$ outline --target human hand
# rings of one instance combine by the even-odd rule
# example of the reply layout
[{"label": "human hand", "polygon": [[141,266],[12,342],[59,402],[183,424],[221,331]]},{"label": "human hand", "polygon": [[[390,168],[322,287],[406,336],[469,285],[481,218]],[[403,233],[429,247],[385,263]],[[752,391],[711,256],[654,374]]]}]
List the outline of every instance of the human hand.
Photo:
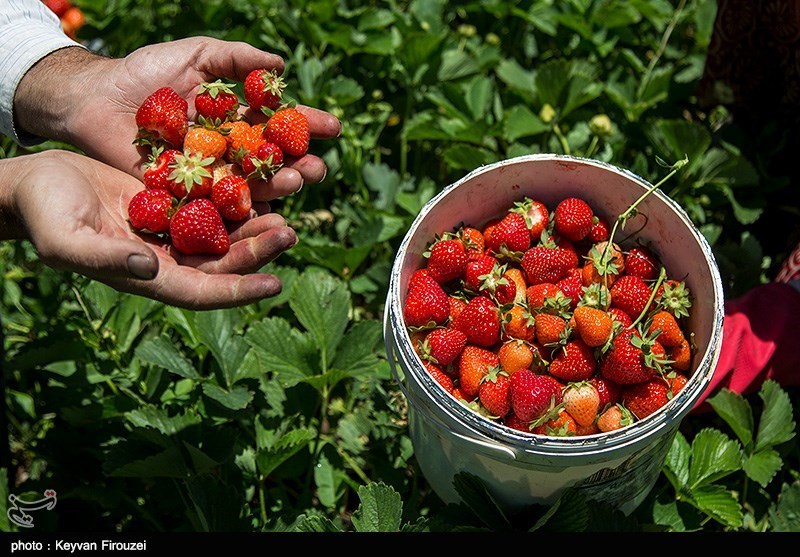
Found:
[{"label": "human hand", "polygon": [[51,150],[40,153],[0,161],[0,221],[20,223],[15,227],[7,224],[0,230],[6,238],[26,238],[32,241],[44,263],[55,268],[76,272],[107,284],[120,291],[141,295],[175,306],[198,310],[239,306],[278,294],[283,286],[276,276],[256,271],[296,243],[296,235],[280,215],[270,213],[264,203],[259,204],[261,212],[231,231],[231,249],[223,257],[185,256],[155,236],[138,235],[132,231],[127,221],[127,207],[132,196],[142,189],[141,182],[127,174],[88,157],[65,151]]},{"label": "human hand", "polygon": [[[57,51],[35,65],[20,83],[15,100],[17,118],[22,129],[39,136],[62,140],[74,145],[90,156],[139,178],[143,176],[144,151],[131,144],[137,133],[135,114],[144,99],[160,87],[169,85],[188,101],[190,121],[195,118],[194,97],[201,83],[221,79],[243,82],[249,71],[262,68],[284,71],[283,59],[242,42],[230,42],[207,37],[194,37],[144,47],[121,59],[105,58],[78,48],[68,48]],[[311,154],[298,158],[287,157],[284,166],[269,181],[251,184],[253,201],[267,201],[296,192],[306,183],[316,183],[324,179],[327,169],[322,159]],[[297,106],[308,118],[312,137],[320,140],[339,136],[342,124],[332,114],[311,107]],[[246,117],[253,122],[266,119],[262,114],[243,108]]]}]

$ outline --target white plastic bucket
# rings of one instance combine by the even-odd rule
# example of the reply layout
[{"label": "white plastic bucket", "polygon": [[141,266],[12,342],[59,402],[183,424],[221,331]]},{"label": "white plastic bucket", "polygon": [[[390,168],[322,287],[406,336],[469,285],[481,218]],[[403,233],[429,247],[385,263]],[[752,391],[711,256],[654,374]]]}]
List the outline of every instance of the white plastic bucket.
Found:
[{"label": "white plastic bucket", "polygon": [[392,270],[384,317],[384,331],[387,353],[397,379],[409,403],[409,427],[417,461],[429,485],[447,504],[461,501],[452,481],[457,472],[468,472],[480,478],[497,501],[512,511],[533,504],[551,504],[566,488],[575,488],[594,500],[604,501],[628,514],[641,503],[655,484],[678,426],[708,386],[719,356],[724,310],[722,282],[710,246],[679,205],[658,189],[638,205],[640,215],[629,221],[624,232],[616,234],[616,242],[635,230],[639,239],[652,242],[671,277],[684,278],[694,299],[687,328],[694,334],[696,349],[687,385],[659,411],[620,430],[581,437],[529,436],[476,414],[443,390],[424,368],[411,343],[403,317],[403,306],[409,277],[425,263],[422,254],[434,236],[464,223],[477,227],[499,215],[525,196],[540,200],[551,208],[567,196],[580,196],[611,222],[653,185],[633,173],[599,161],[559,155],[541,154],[518,157],[482,167],[447,187],[423,207],[401,243]]}]

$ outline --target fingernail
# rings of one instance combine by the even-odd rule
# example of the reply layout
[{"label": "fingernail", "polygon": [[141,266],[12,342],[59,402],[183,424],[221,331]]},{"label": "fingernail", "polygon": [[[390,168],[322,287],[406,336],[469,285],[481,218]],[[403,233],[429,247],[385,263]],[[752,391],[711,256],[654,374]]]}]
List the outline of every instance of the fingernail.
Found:
[{"label": "fingernail", "polygon": [[327,173],[328,171],[327,167],[326,167],[323,175],[321,179],[320,178],[320,182],[324,182],[325,178],[327,177]]},{"label": "fingernail", "polygon": [[298,194],[302,191],[304,184],[304,180],[301,179],[299,188],[292,193],[292,195]]},{"label": "fingernail", "polygon": [[149,280],[155,277],[157,270],[149,256],[138,254],[132,254],[127,259],[127,266],[130,273],[134,276],[141,279]]}]

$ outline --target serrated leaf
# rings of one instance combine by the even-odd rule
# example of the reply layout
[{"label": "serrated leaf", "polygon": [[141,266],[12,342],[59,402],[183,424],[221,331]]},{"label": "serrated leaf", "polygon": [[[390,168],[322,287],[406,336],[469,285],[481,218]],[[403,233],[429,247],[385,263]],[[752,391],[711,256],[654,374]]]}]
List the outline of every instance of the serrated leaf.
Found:
[{"label": "serrated leaf", "polygon": [[686,530],[681,514],[678,508],[678,503],[674,498],[670,497],[662,501],[658,500],[654,501],[652,514],[654,523],[660,525],[668,527],[671,531],[682,532]]},{"label": "serrated leaf", "polygon": [[233,378],[249,350],[249,346],[235,331],[239,317],[238,309],[215,310],[197,313],[195,320],[199,340],[208,347],[222,370],[228,385],[232,384]]},{"label": "serrated leaf", "polygon": [[581,532],[586,530],[589,524],[590,510],[586,497],[581,493],[576,490],[571,490],[567,489],[558,499],[558,504],[554,506],[553,512],[539,520],[544,523],[537,530],[552,532]]},{"label": "serrated leaf", "polygon": [[467,170],[472,170],[481,166],[489,164],[496,161],[496,155],[485,149],[463,144],[455,144],[448,147],[444,150],[443,156],[446,162],[452,167],[456,169]]},{"label": "serrated leaf", "polygon": [[569,80],[570,63],[562,59],[556,59],[547,62],[538,68],[535,75],[535,88],[538,93],[539,101],[543,104],[549,104],[555,108],[559,108],[561,105],[562,95],[568,84]]},{"label": "serrated leaf", "polygon": [[506,139],[513,142],[520,138],[525,137],[534,136],[545,132],[551,129],[540,118],[524,105],[516,105],[507,110],[504,120],[504,134]]},{"label": "serrated leaf", "polygon": [[496,71],[498,78],[506,84],[511,89],[521,94],[525,99],[529,101],[533,100],[535,89],[533,72],[524,69],[516,60],[510,59],[504,59],[498,65]]},{"label": "serrated leaf", "polygon": [[736,471],[741,469],[741,452],[740,445],[717,429],[706,428],[697,433],[692,443],[692,453],[689,474],[689,486],[692,491],[722,478]]},{"label": "serrated leaf", "polygon": [[482,120],[488,111],[492,99],[493,87],[493,83],[488,77],[479,77],[473,81],[471,85],[465,90],[465,100],[473,120]]},{"label": "serrated leaf", "polygon": [[505,512],[488,490],[484,482],[477,476],[468,472],[457,472],[453,478],[453,486],[463,502],[486,526],[492,529],[508,529],[510,522]]},{"label": "serrated leaf", "polygon": [[365,184],[369,189],[378,194],[374,205],[381,210],[391,210],[394,206],[396,195],[400,189],[402,182],[400,175],[384,163],[377,164],[369,162],[365,164],[362,169],[362,174]]},{"label": "serrated leaf", "polygon": [[743,522],[743,511],[736,498],[733,494],[722,486],[710,485],[705,485],[692,490],[693,502],[699,509],[718,522],[730,528],[736,529],[741,527]]},{"label": "serrated leaf", "polygon": [[129,462],[114,469],[108,472],[108,475],[114,477],[129,477],[152,478],[160,477],[165,478],[182,478],[187,476],[188,472],[184,463],[181,455],[177,448],[173,446],[157,454]]},{"label": "serrated leaf", "polygon": [[748,477],[757,482],[763,487],[767,486],[775,475],[783,467],[783,461],[778,453],[770,449],[766,449],[755,453],[744,459],[743,468]]},{"label": "serrated leaf", "polygon": [[374,320],[356,322],[343,337],[340,347],[332,364],[333,368],[341,370],[354,377],[366,373],[373,372],[378,360],[376,345],[381,341],[383,333],[381,324]]},{"label": "serrated leaf", "polygon": [[400,494],[392,487],[381,482],[359,486],[358,493],[360,504],[352,516],[352,522],[357,532],[396,532],[400,530],[403,506]]},{"label": "serrated leaf", "polygon": [[350,273],[355,272],[368,256],[372,250],[372,246],[347,247],[326,240],[302,238],[300,242],[291,249],[288,253],[295,259],[302,262],[309,263],[328,269],[340,275],[344,273],[345,269]]},{"label": "serrated leaf", "polygon": [[796,481],[790,485],[784,483],[777,501],[769,508],[769,515],[772,526],[772,530],[776,532],[800,532],[800,482]]},{"label": "serrated leaf", "polygon": [[242,386],[237,386],[230,390],[226,390],[212,383],[203,383],[203,391],[205,395],[219,403],[226,408],[233,410],[240,410],[246,408],[253,398],[253,393]]},{"label": "serrated leaf", "polygon": [[259,450],[256,456],[256,462],[258,470],[262,477],[267,477],[279,466],[309,444],[316,436],[314,431],[306,428],[298,428],[288,432],[278,440],[268,449]]},{"label": "serrated leaf", "polygon": [[791,440],[794,436],[795,422],[793,418],[793,409],[788,395],[774,379],[768,379],[762,385],[758,394],[765,404],[760,418],[758,430],[756,437],[756,451],[776,446]]},{"label": "serrated leaf", "polygon": [[320,503],[329,509],[334,508],[342,494],[341,488],[344,477],[343,473],[335,468],[323,453],[314,468],[314,477],[316,488],[316,493]]},{"label": "serrated leaf", "polygon": [[689,483],[689,475],[691,452],[691,447],[685,437],[681,432],[677,432],[670,447],[664,463],[663,470],[676,492],[679,491]]},{"label": "serrated leaf", "polygon": [[342,530],[329,519],[327,517],[315,515],[303,515],[305,514],[299,516],[293,525],[291,531],[306,533],[325,533],[342,532]]},{"label": "serrated leaf", "polygon": [[198,424],[202,421],[201,417],[191,409],[187,409],[185,413],[173,416],[169,416],[165,410],[151,405],[147,405],[131,411],[125,414],[126,419],[133,425],[137,427],[147,427],[155,429],[165,435],[172,435],[188,427]]},{"label": "serrated leaf", "polygon": [[195,369],[191,361],[182,354],[173,341],[163,335],[152,339],[144,341],[136,347],[135,352],[136,357],[145,362],[162,368],[178,376],[190,379],[200,379],[200,376]]},{"label": "serrated leaf", "polygon": [[728,389],[723,388],[706,400],[721,418],[729,425],[745,448],[749,447],[752,443],[754,430],[754,421],[751,407],[747,401],[740,395]]},{"label": "serrated leaf", "polygon": [[657,149],[659,155],[667,160],[678,160],[688,155],[689,163],[684,172],[691,175],[701,164],[705,153],[711,144],[711,136],[707,129],[700,124],[683,120],[663,120],[659,119],[651,122],[643,129],[651,142]]},{"label": "serrated leaf", "polygon": [[442,62],[439,68],[438,75],[438,80],[441,82],[456,80],[472,75],[478,72],[479,68],[474,58],[462,50],[451,49],[443,52],[442,57]]},{"label": "serrated leaf", "polygon": [[305,334],[294,328],[284,318],[274,317],[265,319],[250,326],[245,336],[245,341],[251,345],[265,372],[274,372],[277,378],[285,388],[296,384],[303,379],[313,374],[318,367],[318,355],[310,338]]}]

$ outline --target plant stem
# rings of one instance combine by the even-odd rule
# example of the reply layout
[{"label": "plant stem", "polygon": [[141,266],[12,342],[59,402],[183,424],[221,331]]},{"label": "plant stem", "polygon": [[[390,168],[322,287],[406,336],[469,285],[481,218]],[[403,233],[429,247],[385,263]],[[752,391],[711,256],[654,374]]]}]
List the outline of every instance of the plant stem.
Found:
[{"label": "plant stem", "polygon": [[666,277],[666,269],[662,266],[660,270],[659,276],[652,290],[651,294],[645,307],[636,319],[626,329],[633,329],[644,317],[648,312],[654,300],[659,287],[662,283]]},{"label": "plant stem", "polygon": [[564,154],[569,155],[571,154],[571,151],[566,137],[565,137],[558,124],[554,124],[553,130],[559,141],[563,150]]},{"label": "plant stem", "polygon": [[594,154],[597,147],[599,143],[599,139],[597,135],[593,136],[588,149],[587,150],[585,157],[587,158],[591,158]]},{"label": "plant stem", "polygon": [[686,0],[681,0],[664,32],[657,51],[651,60],[647,68],[637,91],[637,100],[641,99],[647,86],[648,86],[654,70],[665,50],[668,44],[671,35],[686,4]]}]

